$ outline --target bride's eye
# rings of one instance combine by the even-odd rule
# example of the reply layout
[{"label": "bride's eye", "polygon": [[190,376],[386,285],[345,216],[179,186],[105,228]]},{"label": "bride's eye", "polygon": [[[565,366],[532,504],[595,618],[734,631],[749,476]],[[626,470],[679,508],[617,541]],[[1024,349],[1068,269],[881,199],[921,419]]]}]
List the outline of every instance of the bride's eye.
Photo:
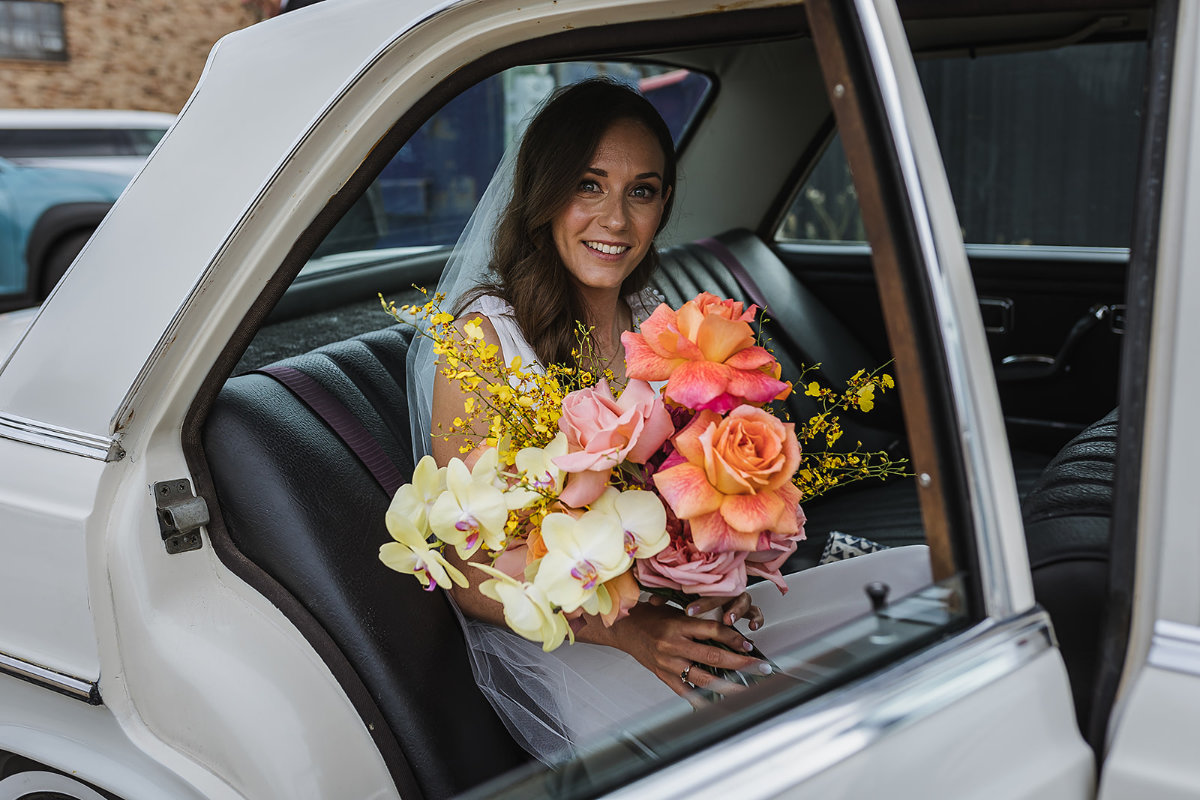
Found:
[{"label": "bride's eye", "polygon": [[631,195],[636,198],[646,200],[650,200],[654,198],[658,195],[658,189],[651,185],[644,184],[634,187],[631,191]]},{"label": "bride's eye", "polygon": [[583,179],[579,185],[579,191],[583,193],[598,193],[602,191],[600,186],[597,181],[590,179]]}]

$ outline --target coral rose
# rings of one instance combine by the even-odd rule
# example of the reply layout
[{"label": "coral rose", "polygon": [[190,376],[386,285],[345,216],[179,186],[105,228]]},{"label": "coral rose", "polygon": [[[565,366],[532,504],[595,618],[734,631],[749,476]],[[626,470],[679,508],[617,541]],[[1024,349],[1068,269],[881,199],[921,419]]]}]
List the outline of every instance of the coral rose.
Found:
[{"label": "coral rose", "polygon": [[769,351],[757,344],[749,323],[755,318],[756,305],[744,311],[741,302],[723,300],[705,292],[685,304],[677,312],[661,303],[641,326],[638,333],[626,332],[622,336],[629,376],[649,381],[668,380],[664,395],[674,402],[695,410],[708,410],[724,413],[744,403],[762,404],[787,395],[791,385],[779,380],[779,366]]},{"label": "coral rose", "polygon": [[761,548],[760,534],[788,537],[799,535],[799,490],[791,482],[800,461],[800,448],[792,423],[783,423],[765,410],[741,405],[724,418],[711,411],[701,411],[673,440],[676,451],[652,477],[661,496],[680,519],[689,521],[697,548],[702,552],[755,551]]},{"label": "coral rose", "polygon": [[595,386],[571,392],[564,399],[559,428],[567,437],[568,453],[553,459],[555,465],[570,474],[560,500],[567,505],[578,508],[589,504],[599,498],[607,484],[612,469],[624,461],[643,463],[660,448],[674,430],[670,415],[654,389],[644,381],[631,379],[618,400],[614,401],[606,380],[602,379]]}]

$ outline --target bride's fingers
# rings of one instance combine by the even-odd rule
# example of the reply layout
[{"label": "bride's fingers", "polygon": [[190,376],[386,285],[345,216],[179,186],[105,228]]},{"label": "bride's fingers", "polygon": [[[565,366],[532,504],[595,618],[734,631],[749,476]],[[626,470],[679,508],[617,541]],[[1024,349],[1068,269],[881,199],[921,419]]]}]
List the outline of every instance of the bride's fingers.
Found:
[{"label": "bride's fingers", "polygon": [[736,629],[722,622],[708,621],[689,621],[684,635],[698,642],[709,640],[718,642],[736,654],[749,653],[754,647],[753,642]]},{"label": "bride's fingers", "polygon": [[708,612],[721,607],[727,602],[729,598],[713,596],[715,597],[703,597],[699,598],[688,605],[686,611],[687,615],[691,617],[698,617]]},{"label": "bride's fingers", "polygon": [[744,690],[744,686],[727,681],[698,665],[689,672],[689,680],[696,687],[724,695],[731,694]]},{"label": "bride's fingers", "polygon": [[724,604],[721,621],[729,625],[733,625],[738,620],[749,616],[750,612],[754,607],[751,602],[751,597],[746,591],[737,596],[729,600]]},{"label": "bride's fingers", "polygon": [[749,626],[751,630],[758,630],[764,625],[764,616],[760,608],[753,604],[745,616],[748,621]]},{"label": "bride's fingers", "polygon": [[703,666],[750,673],[760,675],[770,675],[772,669],[768,663],[753,657],[744,655],[711,645],[696,643],[697,647],[693,652],[692,660]]}]

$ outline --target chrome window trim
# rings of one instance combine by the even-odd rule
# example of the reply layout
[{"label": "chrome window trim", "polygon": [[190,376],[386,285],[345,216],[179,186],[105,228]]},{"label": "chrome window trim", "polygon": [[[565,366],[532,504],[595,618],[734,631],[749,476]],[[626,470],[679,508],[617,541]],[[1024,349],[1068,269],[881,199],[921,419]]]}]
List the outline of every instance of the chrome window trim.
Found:
[{"label": "chrome window trim", "polygon": [[[918,163],[916,143],[911,137],[912,123],[904,105],[899,77],[892,62],[890,44],[874,0],[855,0],[855,6],[893,143],[922,258],[927,267],[924,271],[941,331],[942,353],[950,378],[949,387],[954,407],[959,413],[958,427],[978,556],[981,590],[989,617],[1005,619],[1013,615],[1019,605],[1008,576],[1002,531],[1009,529],[1021,531],[1011,459],[1003,441],[1001,458],[977,436],[992,430],[984,396],[975,391],[972,373],[985,369],[991,373],[991,359],[981,338],[982,352],[966,352],[974,346],[955,302],[955,287],[942,254],[929,210],[930,196]],[[1005,480],[1010,487],[1011,503],[1003,503],[1003,493],[987,490],[1004,486]],[[967,281],[972,279],[964,259]]]},{"label": "chrome window trim", "polygon": [[[1054,647],[1048,614],[1037,609],[1005,621],[987,620],[881,672],[845,686],[784,713],[751,730],[727,740],[605,796],[612,798],[654,797],[735,796],[747,800],[779,796],[788,789],[873,746],[880,739],[923,720],[1019,670]],[[756,770],[753,782],[745,781],[744,765],[761,762],[765,753],[788,762],[788,770]]]},{"label": "chrome window trim", "polygon": [[22,679],[43,687],[88,703],[92,705],[100,705],[102,701],[100,696],[98,684],[94,681],[76,677],[0,652],[0,674],[5,674]]},{"label": "chrome window trim", "polygon": [[0,437],[32,445],[106,462],[119,460],[126,455],[117,436],[102,436],[65,428],[0,411]]},{"label": "chrome window trim", "polygon": [[[1128,264],[1130,256],[1129,248],[1116,248],[1058,245],[1005,245],[964,243],[964,248],[969,258],[977,260],[990,260],[1034,261],[1043,260],[1077,263]],[[868,256],[872,253],[868,244],[856,241],[841,242],[789,239],[776,239],[774,243],[781,251],[800,254],[826,256]]]},{"label": "chrome window trim", "polygon": [[1200,627],[1193,625],[1160,619],[1156,621],[1147,661],[1153,666],[1163,669],[1200,677]]}]

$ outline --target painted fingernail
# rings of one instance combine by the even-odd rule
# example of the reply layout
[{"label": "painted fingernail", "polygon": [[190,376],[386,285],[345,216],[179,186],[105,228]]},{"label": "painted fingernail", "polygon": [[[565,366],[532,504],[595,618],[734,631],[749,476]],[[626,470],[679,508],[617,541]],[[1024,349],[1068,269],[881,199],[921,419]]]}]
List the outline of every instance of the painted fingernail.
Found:
[{"label": "painted fingernail", "polygon": [[686,610],[687,616],[694,616],[699,613],[699,605],[690,605]]},{"label": "painted fingernail", "polygon": [[772,674],[773,670],[772,666],[768,663],[764,662],[758,666],[758,670],[762,675],[766,676]]},{"label": "painted fingernail", "polygon": [[748,640],[743,640],[743,649],[748,652],[754,649],[754,644]]},{"label": "painted fingernail", "polygon": [[749,624],[750,629],[753,630],[758,630],[760,626],[758,622],[756,621],[751,621]]},{"label": "painted fingernail", "polygon": [[729,624],[732,625],[736,622],[736,616],[734,613],[730,613],[729,616]]}]

